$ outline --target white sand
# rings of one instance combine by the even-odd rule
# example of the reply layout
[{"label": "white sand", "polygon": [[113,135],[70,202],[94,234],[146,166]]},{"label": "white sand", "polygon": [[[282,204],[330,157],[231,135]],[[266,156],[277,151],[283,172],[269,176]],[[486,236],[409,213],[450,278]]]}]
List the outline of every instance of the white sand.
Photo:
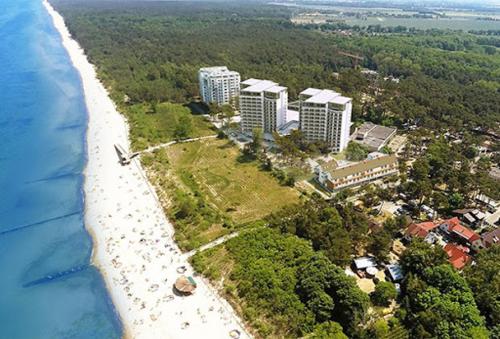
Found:
[{"label": "white sand", "polygon": [[195,278],[199,285],[194,295],[185,297],[174,295],[172,287],[179,274],[175,270],[182,265],[187,267],[186,275],[192,274],[193,270],[172,239],[173,231],[172,225],[166,219],[155,194],[136,159],[130,166],[121,167],[114,149],[114,144],[118,143],[128,150],[128,127],[122,115],[117,112],[104,87],[97,78],[93,67],[89,62],[77,42],[72,39],[61,16],[44,0],[44,4],[52,18],[74,65],[81,75],[89,116],[87,136],[88,162],[85,171],[85,218],[87,227],[94,238],[94,263],[102,273],[115,306],[122,320],[126,337],[141,338],[229,338],[229,331],[236,329],[241,332],[241,337],[249,337],[240,324],[239,320],[227,302],[219,297],[209,285],[199,277]]}]

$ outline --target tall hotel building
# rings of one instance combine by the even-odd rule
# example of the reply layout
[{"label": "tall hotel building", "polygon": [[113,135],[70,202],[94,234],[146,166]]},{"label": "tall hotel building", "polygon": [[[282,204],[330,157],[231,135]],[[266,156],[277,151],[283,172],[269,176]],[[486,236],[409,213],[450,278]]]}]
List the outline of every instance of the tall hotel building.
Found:
[{"label": "tall hotel building", "polygon": [[340,152],[346,148],[349,141],[352,107],[352,99],[345,97],[331,90],[324,89],[308,88],[300,93],[299,97],[300,101],[299,111],[300,121],[300,127],[307,142],[322,141],[326,142],[332,151],[336,152]]},{"label": "tall hotel building", "polygon": [[227,66],[219,66],[213,67],[201,68],[198,73],[200,94],[203,101],[207,103],[214,102],[220,105],[232,103],[232,99],[239,95],[240,85],[240,74],[237,72],[228,70]]},{"label": "tall hotel building", "polygon": [[250,132],[255,128],[261,128],[264,132],[269,133],[275,131],[286,122],[286,116],[288,101],[288,93],[286,87],[280,86],[276,83],[268,80],[253,79],[249,79],[241,82],[240,101],[240,105],[241,127],[244,132]]}]

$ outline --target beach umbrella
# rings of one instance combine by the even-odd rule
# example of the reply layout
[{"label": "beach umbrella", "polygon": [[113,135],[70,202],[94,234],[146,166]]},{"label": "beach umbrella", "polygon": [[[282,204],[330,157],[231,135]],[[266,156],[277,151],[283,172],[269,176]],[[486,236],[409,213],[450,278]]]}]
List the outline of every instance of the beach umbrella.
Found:
[{"label": "beach umbrella", "polygon": [[176,289],[180,292],[189,294],[193,293],[197,286],[197,285],[193,278],[182,275],[176,281],[174,285]]}]

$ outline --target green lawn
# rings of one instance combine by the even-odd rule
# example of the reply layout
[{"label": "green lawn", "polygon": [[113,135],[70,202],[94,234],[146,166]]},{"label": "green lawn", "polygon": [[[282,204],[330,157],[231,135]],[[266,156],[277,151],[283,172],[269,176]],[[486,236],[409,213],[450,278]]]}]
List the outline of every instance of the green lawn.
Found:
[{"label": "green lawn", "polygon": [[195,137],[211,135],[216,133],[209,121],[200,115],[192,115],[190,109],[180,104],[166,103],[157,104],[156,112],[153,112],[152,107],[148,104],[138,104],[127,107],[124,112],[126,115],[130,124],[130,133],[133,150],[141,150],[150,146],[174,140],[174,131],[181,116],[190,116],[192,123],[192,128],[189,137]]}]

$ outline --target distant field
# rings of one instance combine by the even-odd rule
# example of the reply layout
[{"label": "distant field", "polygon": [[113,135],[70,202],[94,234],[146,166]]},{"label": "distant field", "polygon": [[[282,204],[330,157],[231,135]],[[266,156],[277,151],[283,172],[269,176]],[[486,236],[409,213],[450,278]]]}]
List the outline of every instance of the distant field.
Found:
[{"label": "distant field", "polygon": [[[310,11],[315,10],[322,14],[316,15],[317,18],[343,22],[349,25],[369,26],[370,25],[380,25],[384,27],[393,27],[398,26],[413,27],[419,29],[443,29],[462,30],[466,31],[471,30],[500,30],[500,21],[477,20],[484,17],[500,19],[500,12],[473,12],[469,11],[445,10],[439,12],[449,17],[439,19],[435,18],[431,19],[421,18],[399,18],[390,16],[419,14],[419,11],[404,10],[397,8],[356,7],[327,5],[295,4],[283,3],[272,3],[272,4],[294,8],[303,8]],[[341,15],[342,12],[358,13],[361,16],[365,16],[365,19]],[[314,18],[315,16],[306,16],[306,18]]]},{"label": "distant field", "polygon": [[192,123],[192,130],[189,137],[196,137],[210,135],[216,133],[211,125],[203,116],[197,115],[192,115],[190,109],[180,104],[168,103],[162,103],[157,105],[156,112],[152,112],[152,107],[148,104],[138,104],[128,107],[125,112],[132,127],[131,132],[132,147],[136,150],[141,150],[153,145],[164,143],[174,140],[174,131],[181,116],[187,116],[191,117]]},{"label": "distant field", "polygon": [[227,213],[235,223],[243,223],[259,219],[284,206],[298,201],[298,192],[291,188],[279,185],[276,179],[269,174],[260,170],[256,163],[240,163],[237,159],[240,153],[237,147],[230,145],[227,140],[209,140],[211,141],[196,142],[176,145],[168,149],[168,156],[174,170],[188,187],[193,179],[199,188],[206,196],[208,201],[216,206],[221,213]]},{"label": "distant field", "polygon": [[372,25],[380,25],[384,27],[402,26],[409,27],[414,27],[418,29],[442,29],[465,30],[463,31],[472,30],[500,30],[500,21],[492,21],[469,19],[464,18],[444,19],[395,18],[381,17],[370,17],[365,20],[361,19],[344,19],[345,23],[351,25],[367,26]]}]

